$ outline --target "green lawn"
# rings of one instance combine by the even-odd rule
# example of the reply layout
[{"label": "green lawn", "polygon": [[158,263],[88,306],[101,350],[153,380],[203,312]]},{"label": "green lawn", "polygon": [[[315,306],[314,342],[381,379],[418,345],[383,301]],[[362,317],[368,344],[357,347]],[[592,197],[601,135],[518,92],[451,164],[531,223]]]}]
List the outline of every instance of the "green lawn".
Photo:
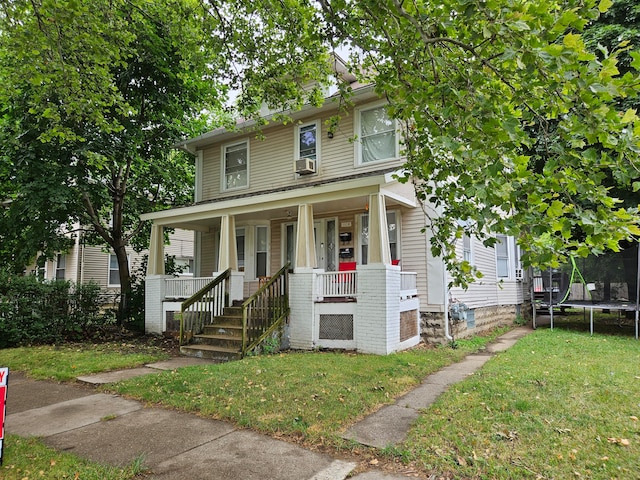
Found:
[{"label": "green lawn", "polygon": [[97,344],[86,344],[82,343],[56,346],[41,346],[0,349],[0,366],[7,367],[11,370],[26,372],[31,378],[46,380],[69,381],[79,376],[120,369],[131,368],[168,358],[167,354],[159,348],[128,342],[108,342]]},{"label": "green lawn", "polygon": [[[483,347],[490,339],[485,337],[459,342],[458,347],[421,348],[387,356],[326,352],[301,352],[252,357],[225,364],[191,367],[133,379],[105,388],[133,398],[210,417],[228,420],[269,434],[291,438],[311,445],[376,455],[380,462],[395,463],[426,476],[433,474],[457,478],[509,479],[514,478],[552,478],[637,479],[640,465],[640,343],[631,336],[596,335],[570,330],[540,328],[488,362],[482,370],[448,390],[432,407],[424,411],[404,444],[377,452],[359,448],[339,438],[342,431],[358,419],[415,386],[430,373]],[[46,462],[32,467],[32,471],[45,469]],[[0,366],[4,363],[6,351],[0,350]],[[67,362],[67,355],[60,355],[60,362]],[[76,368],[83,363],[74,358]],[[26,349],[21,356],[30,356]]]}]

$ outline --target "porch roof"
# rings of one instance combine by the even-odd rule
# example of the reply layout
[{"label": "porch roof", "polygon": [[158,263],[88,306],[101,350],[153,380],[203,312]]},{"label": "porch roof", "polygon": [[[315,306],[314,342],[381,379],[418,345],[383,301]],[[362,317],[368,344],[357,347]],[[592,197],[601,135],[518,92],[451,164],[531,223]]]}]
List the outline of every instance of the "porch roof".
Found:
[{"label": "porch roof", "polygon": [[315,214],[349,210],[360,200],[364,208],[370,194],[380,193],[386,197],[388,205],[398,205],[412,208],[416,206],[415,198],[401,195],[384,188],[398,182],[393,177],[393,172],[386,171],[374,174],[319,184],[302,186],[298,188],[256,193],[232,198],[225,198],[195,205],[148,213],[141,215],[141,220],[152,220],[155,225],[181,228],[199,231],[209,231],[213,219],[218,219],[224,215],[242,216],[259,214],[263,218],[273,219],[290,217],[296,213],[298,204],[313,204]]}]

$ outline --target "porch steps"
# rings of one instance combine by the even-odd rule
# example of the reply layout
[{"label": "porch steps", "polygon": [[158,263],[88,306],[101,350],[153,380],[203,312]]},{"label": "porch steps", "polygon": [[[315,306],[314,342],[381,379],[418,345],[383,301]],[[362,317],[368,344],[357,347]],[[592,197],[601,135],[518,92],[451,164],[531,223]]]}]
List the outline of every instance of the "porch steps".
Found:
[{"label": "porch steps", "polygon": [[242,308],[237,306],[231,306],[224,309],[223,314],[214,318],[211,324],[205,326],[202,334],[198,334],[193,336],[193,343],[181,346],[180,351],[183,355],[193,357],[210,359],[222,362],[239,359],[241,357],[242,337]]}]

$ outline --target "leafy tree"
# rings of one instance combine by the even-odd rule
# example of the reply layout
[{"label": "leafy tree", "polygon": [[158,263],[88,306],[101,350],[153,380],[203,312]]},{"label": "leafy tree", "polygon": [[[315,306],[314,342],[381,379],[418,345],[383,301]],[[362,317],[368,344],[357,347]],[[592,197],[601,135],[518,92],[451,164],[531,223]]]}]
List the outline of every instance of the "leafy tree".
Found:
[{"label": "leafy tree", "polygon": [[[554,0],[502,2],[498,0],[425,2],[321,0],[323,13],[334,42],[349,42],[354,48],[353,63],[360,65],[360,76],[374,81],[379,94],[389,99],[391,114],[404,124],[407,175],[403,181],[413,179],[419,198],[433,210],[427,227],[433,230],[432,251],[443,255],[460,284],[468,282],[469,265],[457,261],[451,240],[467,232],[493,246],[496,232],[514,235],[525,249],[524,264],[556,265],[568,254],[581,255],[619,249],[620,242],[640,234],[637,208],[623,206],[613,191],[637,191],[639,187],[640,122],[635,110],[620,108],[619,99],[638,97],[640,54],[622,40],[596,55],[588,50],[581,32],[611,6],[611,1]],[[627,52],[628,62],[621,71],[618,59]]]},{"label": "leafy tree", "polygon": [[[46,0],[0,0],[0,197],[6,199],[0,212],[0,257],[20,272],[38,251],[48,256],[63,249],[68,241],[63,234],[76,224],[88,229],[87,238],[112,250],[117,257],[122,291],[121,318],[126,316],[130,277],[126,245],[145,248],[150,233],[139,220],[140,213],[187,203],[192,198],[193,174],[192,157],[172,151],[172,146],[184,137],[199,134],[213,126],[225,104],[228,91],[245,83],[245,91],[259,91],[265,98],[286,97],[300,106],[318,92],[289,94],[309,76],[300,65],[307,62],[313,72],[326,63],[325,49],[308,44],[306,50],[315,54],[302,57],[276,46],[279,41],[290,47],[295,30],[283,36],[283,23],[261,24],[257,10],[279,12],[281,22],[293,22],[301,28],[306,24],[291,10],[246,2],[222,2],[208,6],[194,0],[169,0],[161,3],[142,0],[74,0],[54,2]],[[267,60],[272,71],[291,72],[287,81],[275,82],[267,70],[251,74],[254,64]]]}]

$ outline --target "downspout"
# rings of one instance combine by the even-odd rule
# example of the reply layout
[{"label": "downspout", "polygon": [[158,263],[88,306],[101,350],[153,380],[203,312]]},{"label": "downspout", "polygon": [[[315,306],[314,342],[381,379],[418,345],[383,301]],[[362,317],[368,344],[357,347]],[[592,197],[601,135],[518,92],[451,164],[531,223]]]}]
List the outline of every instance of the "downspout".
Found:
[{"label": "downspout", "polygon": [[447,271],[443,264],[443,282],[444,304],[444,312],[445,334],[445,338],[450,342],[454,340],[450,333],[449,328],[449,296],[447,280]]}]

